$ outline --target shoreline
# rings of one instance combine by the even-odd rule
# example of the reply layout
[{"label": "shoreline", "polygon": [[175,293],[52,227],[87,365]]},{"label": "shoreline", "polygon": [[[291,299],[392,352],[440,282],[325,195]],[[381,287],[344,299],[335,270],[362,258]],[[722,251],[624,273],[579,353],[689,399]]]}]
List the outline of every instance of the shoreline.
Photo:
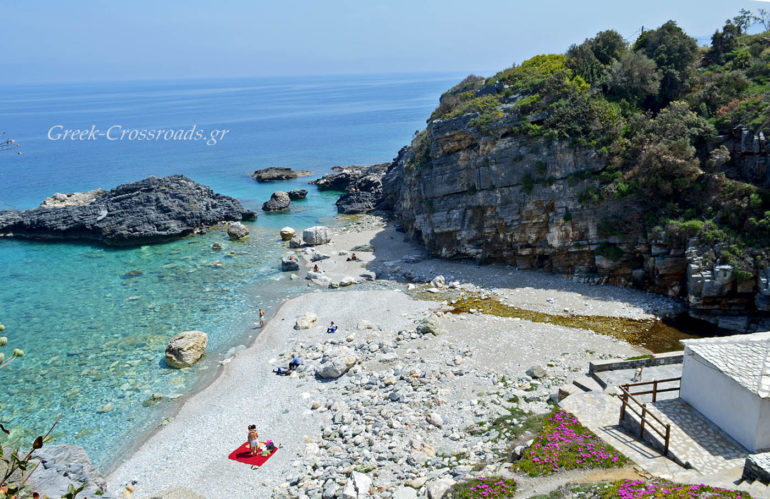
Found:
[{"label": "shoreline", "polygon": [[[441,309],[442,303],[435,301],[427,302],[408,296],[399,290],[406,286],[403,282],[388,281],[383,290],[362,290],[355,285],[345,290],[320,290],[308,281],[308,291],[282,301],[271,317],[244,350],[239,351],[219,365],[220,369],[205,386],[185,395],[167,425],[159,426],[149,433],[121,463],[106,474],[109,485],[108,492],[118,494],[126,484],[133,480],[138,480],[136,497],[145,497],[176,485],[195,483],[182,480],[161,480],[156,468],[163,466],[159,456],[153,455],[149,447],[175,449],[174,440],[180,437],[170,435],[184,434],[185,428],[178,426],[185,422],[199,424],[202,420],[209,419],[216,409],[207,405],[232,389],[238,389],[238,381],[232,378],[239,373],[255,374],[253,365],[246,369],[243,364],[248,359],[262,359],[264,369],[256,371],[256,379],[268,385],[275,385],[276,381],[292,381],[295,377],[281,378],[272,375],[271,371],[278,361],[278,351],[287,352],[304,344],[299,335],[302,331],[290,331],[282,336],[279,331],[289,326],[285,321],[298,309],[312,304],[325,310],[332,309],[343,310],[346,304],[370,296],[388,296],[385,301],[396,300],[405,308],[415,307],[421,315],[427,310]],[[336,280],[357,270],[379,266],[378,259],[387,259],[393,256],[410,254],[416,247],[395,237],[392,227],[373,217],[368,216],[352,220],[335,228],[331,244],[307,250],[300,250],[301,271],[294,271],[300,279],[313,263],[309,257],[315,251],[334,254],[334,257],[319,261],[327,277]],[[596,304],[604,302],[620,316],[651,317],[647,302],[650,297],[646,294],[620,288],[577,283],[569,286],[569,292],[553,288],[539,293],[555,294],[559,300],[578,297],[586,303]],[[208,465],[246,481],[239,485],[246,486],[252,481],[238,463],[228,462],[225,455],[210,456]],[[373,241],[377,244],[377,253],[361,252],[358,256],[363,259],[353,265],[336,256],[340,251],[348,251],[352,243],[366,244]],[[495,269],[473,266],[463,263],[430,260],[428,271],[454,269],[458,264],[471,273],[499,272]],[[615,344],[619,349],[629,354],[645,350],[586,330],[574,330],[606,345]],[[273,458],[268,466],[258,471],[261,477],[269,478],[264,484],[272,484],[275,479],[269,471],[271,466],[276,470],[292,463],[276,463],[277,458]],[[319,322],[307,340],[323,341],[327,338],[319,331],[326,326],[319,312]],[[531,283],[535,286],[542,283],[564,284],[568,280],[558,276],[542,276],[541,283],[536,279]],[[346,326],[357,334],[355,326],[361,316],[361,310],[351,311]],[[237,426],[226,433],[236,437],[243,431]],[[230,497],[249,497],[239,494],[237,486],[231,493]],[[152,475],[152,491],[148,487],[147,475]],[[312,414],[311,409],[304,409],[303,418]],[[309,404],[307,391],[299,394]],[[522,278],[526,281],[532,281],[528,271]],[[581,295],[576,290],[582,290],[596,296]],[[259,400],[260,389],[255,391],[255,401]],[[275,421],[281,421],[281,414],[272,416]],[[498,291],[497,286],[490,286],[487,290]],[[294,445],[294,449],[301,456],[300,448]],[[288,447],[280,453],[290,454]],[[271,487],[263,490],[267,496]],[[476,315],[472,320],[486,317]],[[631,301],[616,300],[623,297]],[[511,285],[507,291],[515,291]],[[315,381],[310,379],[311,389]],[[301,386],[309,385],[306,380]],[[549,307],[554,304],[546,302]]]}]

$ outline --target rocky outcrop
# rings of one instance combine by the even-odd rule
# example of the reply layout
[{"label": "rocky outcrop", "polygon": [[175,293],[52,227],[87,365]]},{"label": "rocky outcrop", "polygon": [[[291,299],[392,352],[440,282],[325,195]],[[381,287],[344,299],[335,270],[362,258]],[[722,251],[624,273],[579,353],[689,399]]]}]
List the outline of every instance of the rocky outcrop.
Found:
[{"label": "rocky outcrop", "polygon": [[74,206],[81,206],[89,204],[101,196],[107,193],[107,191],[100,188],[95,190],[79,193],[57,193],[47,198],[40,204],[40,208],[58,208]]},{"label": "rocky outcrop", "polygon": [[87,204],[54,208],[40,208],[22,211],[13,210],[0,212],[0,232],[1,236],[51,240],[78,240],[102,243],[111,246],[133,246],[164,242],[203,232],[222,222],[255,219],[255,214],[244,209],[239,201],[231,197],[215,193],[208,187],[198,184],[181,174],[162,178],[152,177],[136,182],[119,186]]},{"label": "rocky outcrop", "polygon": [[309,183],[316,185],[319,190],[333,190],[342,191],[347,190],[350,185],[364,175],[367,167],[354,165],[343,167],[333,167],[332,169],[335,173],[323,175],[320,179],[313,180]]},{"label": "rocky outcrop", "polygon": [[305,170],[292,170],[291,168],[281,167],[269,167],[271,168],[262,169],[254,171],[250,176],[259,182],[268,182],[295,179],[299,177],[310,176],[312,172]]},{"label": "rocky outcrop", "polygon": [[[645,204],[632,196],[605,196],[597,201],[586,195],[598,186],[598,178],[609,168],[606,157],[590,148],[574,148],[569,143],[512,133],[516,113],[504,113],[483,132],[473,123],[479,114],[471,113],[456,118],[430,121],[426,130],[415,137],[411,145],[402,149],[380,180],[383,189],[377,207],[393,210],[407,234],[424,244],[433,255],[448,258],[472,258],[481,263],[504,262],[525,269],[538,269],[583,277],[597,281],[635,287],[686,300],[691,315],[727,329],[742,331],[766,329],[770,324],[763,312],[770,311],[770,273],[759,266],[754,273],[736,272],[723,262],[724,248],[718,243],[705,244],[667,227],[649,233],[645,227]],[[766,137],[741,128],[709,144],[710,152],[703,153],[705,172],[719,172],[760,185],[770,180],[767,168],[769,153]]]},{"label": "rocky outcrop", "polygon": [[170,340],[166,348],[165,355],[166,363],[173,368],[183,368],[191,366],[199,360],[205,352],[208,340],[208,335],[200,331],[186,331],[177,334]]},{"label": "rocky outcrop", "polygon": [[93,465],[82,447],[67,445],[47,445],[35,451],[33,457],[40,460],[40,464],[30,476],[27,482],[28,490],[52,497],[64,497],[70,484],[78,488],[87,481],[86,487],[81,494],[88,497],[101,497],[107,499],[111,497],[105,494],[107,488],[106,481]]},{"label": "rocky outcrop", "polygon": [[290,199],[290,200],[294,201],[298,200],[302,200],[306,199],[308,192],[306,189],[296,189],[298,190],[294,190],[288,191],[288,195]]},{"label": "rocky outcrop", "polygon": [[376,209],[383,199],[383,189],[382,180],[388,168],[388,164],[381,164],[371,166],[361,171],[362,175],[350,182],[346,190],[346,193],[341,196],[336,203],[339,212],[346,214],[356,214],[365,213]]},{"label": "rocky outcrop", "polygon": [[263,202],[262,210],[268,212],[276,212],[287,211],[290,206],[290,198],[287,192],[281,191],[275,191],[271,196],[270,200],[264,203]]}]

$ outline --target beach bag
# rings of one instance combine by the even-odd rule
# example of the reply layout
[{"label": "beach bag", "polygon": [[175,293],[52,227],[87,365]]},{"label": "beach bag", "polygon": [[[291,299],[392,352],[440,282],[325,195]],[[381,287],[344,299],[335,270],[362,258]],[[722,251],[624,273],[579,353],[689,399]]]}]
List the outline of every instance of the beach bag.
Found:
[{"label": "beach bag", "polygon": [[270,453],[275,450],[275,446],[273,442],[272,441],[268,441],[266,444],[265,449],[268,453]]}]

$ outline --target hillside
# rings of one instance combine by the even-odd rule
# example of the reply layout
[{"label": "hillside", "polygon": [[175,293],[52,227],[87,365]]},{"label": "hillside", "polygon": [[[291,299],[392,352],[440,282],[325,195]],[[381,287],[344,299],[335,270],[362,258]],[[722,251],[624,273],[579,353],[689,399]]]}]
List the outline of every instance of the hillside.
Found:
[{"label": "hillside", "polygon": [[604,31],[561,54],[539,55],[488,78],[470,76],[443,94],[424,131],[417,133],[409,147],[402,149],[384,177],[385,206],[393,208],[406,230],[433,253],[448,258],[472,258],[482,262],[500,261],[520,266],[583,276],[688,299],[692,314],[729,329],[750,330],[768,326],[764,313],[770,311],[770,183],[768,134],[770,130],[770,31],[748,35],[755,18],[745,11],[714,34],[711,47],[701,47],[672,21],[644,33],[630,45],[615,31]]}]

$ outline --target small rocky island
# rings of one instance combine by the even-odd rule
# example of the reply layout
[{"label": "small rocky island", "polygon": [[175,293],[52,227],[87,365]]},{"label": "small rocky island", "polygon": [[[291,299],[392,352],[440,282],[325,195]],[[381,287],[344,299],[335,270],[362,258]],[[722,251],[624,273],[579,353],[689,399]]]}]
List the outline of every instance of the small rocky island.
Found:
[{"label": "small rocky island", "polygon": [[9,210],[0,212],[0,236],[49,240],[74,240],[96,242],[111,246],[124,247],[166,242],[194,234],[204,232],[214,225],[224,222],[256,219],[256,213],[244,209],[237,199],[213,192],[211,188],[197,183],[181,174],[161,178],[149,177],[140,181],[119,186],[107,192],[100,192],[96,195],[58,195],[67,199],[80,201],[55,205],[45,202],[39,208],[28,210]]},{"label": "small rocky island", "polygon": [[264,169],[256,170],[250,176],[259,182],[271,182],[276,181],[289,180],[311,175],[311,172],[307,170],[292,170],[291,168],[283,167],[270,167]]}]

